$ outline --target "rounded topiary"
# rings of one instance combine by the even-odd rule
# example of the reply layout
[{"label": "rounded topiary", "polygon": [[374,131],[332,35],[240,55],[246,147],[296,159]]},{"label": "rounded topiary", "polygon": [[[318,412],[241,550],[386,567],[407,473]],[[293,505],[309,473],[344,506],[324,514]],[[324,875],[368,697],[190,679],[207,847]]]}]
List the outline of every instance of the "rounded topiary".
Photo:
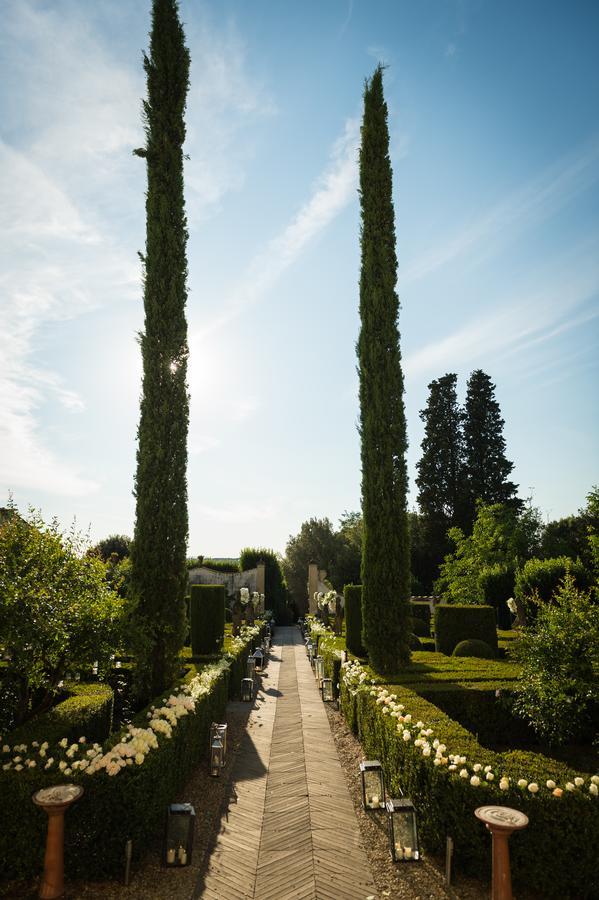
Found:
[{"label": "rounded topiary", "polygon": [[484,641],[477,639],[469,639],[461,641],[457,644],[453,651],[452,656],[461,657],[473,657],[485,659],[493,659],[496,655],[492,647]]},{"label": "rounded topiary", "polygon": [[412,623],[412,631],[415,636],[429,638],[431,633],[430,632],[430,624],[422,619],[418,618],[413,618]]},{"label": "rounded topiary", "polygon": [[416,650],[421,649],[422,645],[420,639],[416,634],[412,633],[409,637],[409,646],[411,650]]}]

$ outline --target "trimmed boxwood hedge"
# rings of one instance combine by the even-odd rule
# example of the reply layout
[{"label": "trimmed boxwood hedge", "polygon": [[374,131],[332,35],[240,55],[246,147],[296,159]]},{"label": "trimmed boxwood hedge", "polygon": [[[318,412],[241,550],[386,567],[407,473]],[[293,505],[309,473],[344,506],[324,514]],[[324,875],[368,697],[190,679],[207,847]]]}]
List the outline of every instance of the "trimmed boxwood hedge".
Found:
[{"label": "trimmed boxwood hedge", "polygon": [[190,591],[190,627],[192,652],[195,657],[210,654],[220,654],[223,644],[225,625],[225,605],[226,595],[224,585],[192,585]]},{"label": "trimmed boxwood hedge", "polygon": [[410,603],[412,618],[416,620],[422,620],[426,625],[430,634],[431,613],[430,604],[428,601],[421,601],[411,600]]},{"label": "trimmed boxwood hedge", "polygon": [[414,719],[422,719],[448,747],[449,751],[467,756],[468,760],[492,765],[513,780],[509,790],[501,791],[496,783],[483,782],[479,787],[470,786],[469,780],[453,777],[442,767],[435,767],[410,743],[405,743],[397,733],[394,720],[382,714],[374,699],[364,690],[352,693],[342,684],[341,706],[348,723],[359,736],[365,757],[380,759],[392,794],[396,795],[400,789],[413,800],[417,810],[420,836],[425,847],[432,852],[443,853],[447,834],[453,838],[456,868],[469,874],[490,880],[491,851],[488,833],[473,814],[478,806],[495,803],[520,809],[528,816],[530,825],[510,840],[512,876],[516,886],[538,891],[541,896],[590,900],[599,896],[599,880],[595,854],[599,836],[599,802],[580,791],[567,792],[557,801],[546,789],[534,796],[516,787],[517,778],[524,777],[541,785],[550,777],[562,784],[580,774],[560,763],[531,752],[513,751],[497,754],[481,746],[473,734],[444,714],[441,710],[406,687],[398,686],[392,688]]},{"label": "trimmed boxwood hedge", "polygon": [[80,736],[85,736],[88,741],[102,743],[111,732],[114,701],[114,693],[109,685],[98,683],[67,682],[64,687],[67,697],[47,712],[11,732],[9,744],[30,744],[38,735],[43,734],[45,740],[52,744],[66,736],[70,743],[78,740]]},{"label": "trimmed boxwood hedge", "polygon": [[439,604],[435,609],[434,621],[435,625],[435,650],[450,656],[456,645],[465,639],[478,639],[484,641],[496,652],[498,647],[496,626],[495,611],[491,606],[464,605],[454,604]]},{"label": "trimmed boxwood hedge", "polygon": [[[112,777],[102,771],[90,776],[72,773],[68,780],[82,784],[86,793],[67,813],[65,831],[65,870],[68,877],[95,880],[122,876],[126,840],[132,838],[134,860],[139,860],[163,828],[168,804],[175,801],[194,770],[207,754],[211,721],[222,721],[230,689],[234,688],[251,647],[249,640],[237,651],[209,693],[202,695],[196,703],[196,712],[180,719],[169,741],[159,736],[159,749],[150,751],[142,766],[134,766]],[[0,858],[5,878],[31,878],[42,871],[47,821],[46,815],[30,801],[35,790],[57,783],[57,773],[36,769],[18,772],[0,770]],[[134,725],[147,727],[147,707],[135,717]],[[111,735],[104,745],[104,751],[121,739],[120,730]],[[33,740],[46,741],[46,733],[42,729]],[[186,680],[193,678],[197,670],[192,666]],[[4,737],[5,742],[14,743],[11,737]],[[162,696],[153,701],[154,705],[161,702]]]},{"label": "trimmed boxwood hedge", "polygon": [[362,643],[362,585],[345,585],[344,590],[345,608],[346,643],[348,649],[357,656],[362,657],[367,655]]},{"label": "trimmed boxwood hedge", "polygon": [[494,659],[497,653],[484,641],[477,639],[470,638],[459,642],[455,647],[452,655],[458,657],[471,657],[487,659]]}]

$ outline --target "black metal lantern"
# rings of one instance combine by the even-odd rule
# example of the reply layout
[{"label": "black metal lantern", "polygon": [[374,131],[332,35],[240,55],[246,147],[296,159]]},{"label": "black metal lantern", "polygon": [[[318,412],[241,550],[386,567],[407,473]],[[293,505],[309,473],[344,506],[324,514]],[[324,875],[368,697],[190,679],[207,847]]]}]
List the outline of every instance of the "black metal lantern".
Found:
[{"label": "black metal lantern", "polygon": [[386,804],[388,819],[389,838],[391,855],[394,862],[401,862],[418,860],[420,855],[419,850],[416,815],[415,807],[410,799],[406,798],[388,800]]},{"label": "black metal lantern", "polygon": [[264,668],[264,659],[265,659],[263,650],[261,648],[257,648],[253,654],[254,663],[256,672],[262,672]]},{"label": "black metal lantern", "polygon": [[321,682],[321,686],[322,696],[323,702],[332,703],[334,700],[333,686],[333,682],[331,678],[323,678]]},{"label": "black metal lantern", "polygon": [[222,724],[212,722],[210,730],[210,747],[212,752],[213,741],[217,735],[222,743],[222,752],[221,767],[224,767],[226,762],[227,750],[227,724]]},{"label": "black metal lantern", "polygon": [[318,683],[319,688],[324,677],[324,659],[320,656],[316,656],[314,660],[314,673]]},{"label": "black metal lantern", "polygon": [[313,661],[313,646],[311,642],[309,641],[306,646],[308,658],[311,665],[312,665]]},{"label": "black metal lantern", "polygon": [[378,760],[360,761],[360,767],[362,790],[363,808],[368,811],[381,809],[385,809],[385,795],[384,778],[381,764]]},{"label": "black metal lantern", "polygon": [[264,638],[263,645],[266,652],[268,652],[270,649],[271,644],[270,635],[267,633]]},{"label": "black metal lantern", "polygon": [[252,702],[253,700],[254,683],[253,678],[246,678],[241,679],[241,697],[242,701],[247,702]]},{"label": "black metal lantern", "polygon": [[194,835],[195,813],[194,807],[188,803],[181,804],[170,804],[168,808],[164,849],[164,865],[169,867],[189,865],[191,863]]},{"label": "black metal lantern", "polygon": [[246,669],[246,677],[253,679],[255,675],[256,667],[256,662],[253,655],[250,655],[247,660]]}]

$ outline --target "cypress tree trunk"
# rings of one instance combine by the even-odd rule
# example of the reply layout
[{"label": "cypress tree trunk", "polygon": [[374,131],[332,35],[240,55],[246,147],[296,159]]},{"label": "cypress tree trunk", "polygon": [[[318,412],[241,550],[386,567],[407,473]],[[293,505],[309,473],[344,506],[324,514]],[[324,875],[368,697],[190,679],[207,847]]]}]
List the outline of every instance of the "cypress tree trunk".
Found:
[{"label": "cypress tree trunk", "polygon": [[137,602],[134,618],[134,644],[136,652],[136,690],[141,699],[149,699],[167,688],[178,675],[178,655],[185,637],[186,551],[188,532],[186,467],[189,408],[186,379],[188,354],[186,317],[187,279],[186,243],[188,238],[184,204],[183,162],[184,116],[189,79],[189,54],[185,44],[176,0],[153,0],[149,56],[144,55],[148,94],[143,106],[147,146],[133,152],[146,159],[148,184],[146,204],[146,239],[144,291],[145,327],[139,338],[144,366],[135,483],[136,519],[132,556],[132,581]]},{"label": "cypress tree trunk", "polygon": [[407,442],[403,395],[404,387],[397,325],[399,304],[396,292],[397,266],[387,112],[383,94],[382,69],[379,65],[365,87],[360,166],[361,221],[360,333],[357,348],[360,389],[360,421],[362,476],[363,544],[361,575],[363,587],[363,641],[373,665],[381,673],[389,673],[409,660],[410,607],[410,555],[408,522],[406,505],[407,477],[405,457]]}]

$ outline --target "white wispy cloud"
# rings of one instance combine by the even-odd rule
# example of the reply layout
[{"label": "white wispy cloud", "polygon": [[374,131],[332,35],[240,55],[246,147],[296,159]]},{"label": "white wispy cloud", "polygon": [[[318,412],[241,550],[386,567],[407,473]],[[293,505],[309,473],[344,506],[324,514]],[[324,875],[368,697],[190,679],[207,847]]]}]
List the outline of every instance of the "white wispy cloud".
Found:
[{"label": "white wispy cloud", "polygon": [[301,207],[281,233],[269,241],[264,249],[254,257],[237,285],[231,292],[222,312],[193,336],[192,341],[201,343],[207,335],[227,325],[265,294],[272,287],[285,271],[295,263],[310,242],[314,240],[347,206],[356,195],[358,167],[359,120],[347,119],[343,133],[333,146],[330,163],[317,180],[311,196]]},{"label": "white wispy cloud", "polygon": [[402,286],[424,278],[441,267],[467,256],[470,264],[475,253],[477,261],[494,252],[507,241],[517,236],[523,230],[548,218],[599,179],[599,137],[595,136],[573,152],[546,168],[541,174],[497,204],[474,221],[443,240],[414,260],[400,274]]},{"label": "white wispy cloud", "polygon": [[586,309],[584,305],[597,296],[599,289],[599,267],[594,259],[587,260],[577,272],[568,267],[557,278],[554,268],[544,273],[541,284],[535,290],[519,291],[509,297],[498,298],[492,312],[464,324],[442,339],[432,341],[405,357],[404,364],[407,375],[411,378],[439,373],[457,365],[487,364],[490,359],[501,361],[517,355],[521,358],[530,358],[536,348],[566,332],[582,326],[599,316],[599,308]]},{"label": "white wispy cloud", "polygon": [[[0,490],[15,487],[80,497],[99,488],[96,479],[53,450],[51,433],[44,424],[53,416],[55,406],[73,415],[86,409],[86,398],[51,365],[44,365],[39,354],[41,339],[55,323],[77,319],[92,310],[141,299],[141,280],[136,251],[143,246],[144,166],[130,151],[144,142],[140,111],[145,85],[139,50],[123,59],[109,32],[119,18],[123,30],[148,9],[107,3],[90,14],[86,6],[67,1],[49,5],[26,0],[10,0],[4,5],[0,45],[3,120],[0,157]],[[193,63],[187,120],[191,123],[186,148],[192,156],[186,173],[189,222],[205,219],[227,191],[241,185],[252,123],[274,111],[265,90],[248,73],[245,49],[231,25],[219,34],[203,19],[199,11],[187,33]],[[201,450],[208,446],[199,435],[194,446]]]}]

